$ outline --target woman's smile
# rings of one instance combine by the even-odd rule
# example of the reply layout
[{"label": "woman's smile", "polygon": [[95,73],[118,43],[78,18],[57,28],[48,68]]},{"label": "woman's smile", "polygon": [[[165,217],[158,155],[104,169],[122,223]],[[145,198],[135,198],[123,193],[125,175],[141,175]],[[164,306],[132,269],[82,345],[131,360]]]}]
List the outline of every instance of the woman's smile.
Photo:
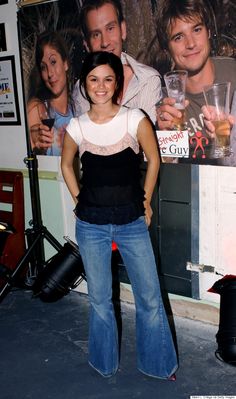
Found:
[{"label": "woman's smile", "polygon": [[92,70],[88,75],[86,79],[86,88],[87,92],[93,103],[101,101],[111,101],[115,91],[116,85],[116,80],[114,72],[110,66],[106,64],[97,67]]}]

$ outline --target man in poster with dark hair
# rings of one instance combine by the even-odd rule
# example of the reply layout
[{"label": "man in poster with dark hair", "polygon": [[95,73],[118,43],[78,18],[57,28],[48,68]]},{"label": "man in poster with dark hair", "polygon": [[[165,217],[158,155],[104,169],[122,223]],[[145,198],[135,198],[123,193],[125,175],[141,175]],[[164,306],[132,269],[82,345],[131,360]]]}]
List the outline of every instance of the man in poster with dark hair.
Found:
[{"label": "man in poster with dark hair", "polygon": [[[232,102],[233,94],[236,88],[236,60],[232,58],[222,57],[210,57],[211,48],[210,39],[213,34],[210,23],[213,19],[213,11],[208,7],[208,3],[204,0],[159,0],[158,4],[157,27],[157,34],[160,48],[170,55],[174,69],[183,69],[188,71],[188,75],[186,87],[186,97],[189,103],[186,109],[186,120],[188,125],[190,140],[200,132],[202,136],[206,138],[205,143],[211,143],[211,138],[207,135],[205,127],[205,119],[206,115],[203,114],[202,107],[205,103],[202,91],[204,86],[231,80],[230,102]],[[174,100],[166,96],[160,104],[157,110],[157,118],[159,130],[171,130],[173,126],[173,117],[179,117],[179,111],[174,106]],[[206,158],[202,158],[202,152],[201,148],[194,153],[195,146],[190,147],[190,160],[183,159],[181,162],[202,163],[213,163],[218,164],[217,160],[213,160],[209,159],[211,155],[211,145],[204,147]],[[194,161],[193,154],[197,156]]]}]

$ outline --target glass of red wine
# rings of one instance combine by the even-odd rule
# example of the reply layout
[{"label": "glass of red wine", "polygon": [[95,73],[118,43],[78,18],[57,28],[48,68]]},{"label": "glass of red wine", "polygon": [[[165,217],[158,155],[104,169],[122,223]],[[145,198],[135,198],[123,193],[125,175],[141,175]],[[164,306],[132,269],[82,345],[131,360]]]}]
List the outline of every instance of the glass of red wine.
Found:
[{"label": "glass of red wine", "polygon": [[55,117],[53,109],[50,106],[49,102],[47,100],[43,102],[42,114],[41,115],[41,120],[43,124],[49,127],[50,130],[53,126],[55,121]]}]

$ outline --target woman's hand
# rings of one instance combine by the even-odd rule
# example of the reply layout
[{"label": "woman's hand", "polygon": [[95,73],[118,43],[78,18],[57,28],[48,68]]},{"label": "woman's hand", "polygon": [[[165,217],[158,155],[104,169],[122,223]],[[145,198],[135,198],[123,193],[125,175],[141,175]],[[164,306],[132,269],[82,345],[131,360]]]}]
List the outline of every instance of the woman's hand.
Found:
[{"label": "woman's hand", "polygon": [[153,213],[150,203],[148,200],[145,200],[144,203],[145,212],[144,215],[147,226],[149,227],[151,223],[151,220]]},{"label": "woman's hand", "polygon": [[28,122],[29,126],[30,133],[30,137],[32,149],[36,149],[40,150],[44,152],[53,144],[54,138],[54,133],[53,128],[50,128],[42,123],[43,116],[46,112],[45,105],[41,101],[37,99],[32,99],[27,105]]},{"label": "woman's hand", "polygon": [[43,150],[46,150],[51,147],[54,141],[54,133],[53,128],[51,129],[47,126],[40,123],[41,124],[36,124],[32,126],[31,125],[30,132],[32,146],[33,150],[35,148]]}]

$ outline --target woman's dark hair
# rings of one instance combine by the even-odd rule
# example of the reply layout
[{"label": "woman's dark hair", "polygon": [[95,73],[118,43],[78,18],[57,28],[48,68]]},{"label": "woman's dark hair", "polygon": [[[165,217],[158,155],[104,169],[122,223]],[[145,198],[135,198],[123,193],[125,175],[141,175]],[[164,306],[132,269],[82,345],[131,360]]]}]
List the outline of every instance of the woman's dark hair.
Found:
[{"label": "woman's dark hair", "polygon": [[109,65],[112,70],[114,71],[116,79],[116,86],[114,94],[112,98],[113,103],[117,103],[120,95],[122,94],[124,81],[123,65],[119,57],[112,53],[104,51],[99,51],[97,52],[93,52],[88,54],[85,59],[82,68],[80,78],[80,82],[79,84],[81,93],[91,104],[92,102],[87,92],[86,85],[86,79],[89,73],[95,68],[102,65]]},{"label": "woman's dark hair", "polygon": [[69,70],[67,72],[67,77],[68,93],[72,92],[69,86],[70,78],[70,65],[68,52],[66,43],[60,34],[56,32],[45,31],[38,36],[35,49],[35,67],[32,71],[30,79],[30,87],[29,98],[36,97],[41,100],[53,98],[53,95],[50,90],[46,87],[44,82],[41,76],[41,63],[44,53],[44,46],[48,45],[56,50],[60,55],[63,61],[68,63]]}]

